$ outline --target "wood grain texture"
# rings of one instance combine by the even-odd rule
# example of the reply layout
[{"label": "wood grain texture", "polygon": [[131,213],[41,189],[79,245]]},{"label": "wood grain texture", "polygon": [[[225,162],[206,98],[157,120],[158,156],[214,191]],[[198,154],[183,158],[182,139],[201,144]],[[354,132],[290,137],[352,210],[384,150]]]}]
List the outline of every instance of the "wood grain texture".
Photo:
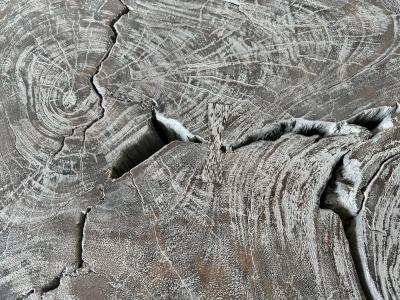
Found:
[{"label": "wood grain texture", "polygon": [[206,148],[194,144],[172,143],[150,159],[124,176],[121,181],[105,187],[105,201],[90,212],[86,232],[84,259],[96,272],[77,280],[64,279],[57,295],[72,295],[81,299],[87,292],[82,286],[92,284],[93,280],[100,280],[101,287],[108,281],[107,295],[117,295],[122,298],[161,299],[228,299],[311,298],[316,299],[332,297],[343,299],[362,297],[339,218],[332,212],[319,210],[319,197],[330,174],[330,169],[337,159],[346,152],[345,148],[354,141],[344,138],[314,143],[314,138],[307,137],[299,138],[293,135],[273,143],[259,142],[224,157],[224,182],[222,186],[204,182],[201,175],[207,156]]},{"label": "wood grain texture", "polygon": [[77,258],[80,236],[79,224],[81,212],[98,201],[101,196],[97,186],[105,180],[105,156],[99,156],[96,150],[83,142],[85,128],[100,115],[99,98],[94,92],[90,80],[102,58],[112,43],[109,24],[122,6],[112,1],[24,1],[0,1],[0,24],[1,28],[0,51],[1,96],[0,107],[1,152],[0,167],[2,175],[0,181],[0,299],[14,299],[28,293],[33,289],[40,290],[45,289],[63,273],[72,273],[79,263]]},{"label": "wood grain texture", "polygon": [[399,259],[400,252],[399,247],[399,173],[400,175],[399,164],[400,159],[398,155],[396,158],[391,160],[386,163],[384,168],[375,179],[372,186],[368,192],[375,195],[368,200],[366,206],[365,229],[366,249],[368,260],[368,264],[380,294],[386,299],[396,299],[400,293],[400,274],[399,270],[400,266]]},{"label": "wood grain texture", "polygon": [[[399,100],[399,22],[400,4],[397,0],[369,1],[216,0],[196,1],[171,0],[33,1],[0,0],[0,295],[1,299],[31,298],[66,299],[152,298],[199,299],[362,298],[366,291],[362,278],[367,273],[378,298],[394,299],[399,297],[399,169],[398,123],[369,137],[353,135],[322,137],[286,133],[275,141],[259,141],[233,151],[221,152],[221,145],[233,145],[255,130],[296,118],[338,122],[371,108],[395,105]],[[155,99],[162,113],[179,121],[193,133],[207,139],[209,144],[171,143],[115,182],[108,179],[107,173],[124,148],[142,135],[148,123],[150,106]],[[348,188],[345,174],[354,167],[356,176],[346,200],[353,208],[323,210],[318,207],[325,190],[340,184]],[[348,224],[357,221],[362,231],[356,249],[337,214],[348,211]],[[365,252],[365,263],[360,264],[353,253]],[[335,205],[344,203],[339,196]]]},{"label": "wood grain texture", "polygon": [[[295,1],[189,1],[125,1],[132,10],[117,23],[120,34],[109,58],[104,64],[99,76],[99,83],[111,97],[105,97],[104,104],[122,112],[127,106],[126,102],[138,104],[156,98],[166,113],[183,121],[192,132],[207,133],[207,102],[219,101],[232,104],[231,118],[225,131],[225,138],[230,142],[237,140],[247,129],[261,127],[269,122],[300,116],[313,119],[342,120],[365,108],[395,103],[399,85],[397,80],[398,44],[398,21],[394,13],[378,3],[334,1],[308,1],[299,3]],[[104,125],[112,123],[113,119],[104,119]]]},{"label": "wood grain texture", "polygon": [[398,229],[399,223],[399,205],[400,200],[398,196],[399,188],[399,172],[398,167],[400,160],[400,138],[399,133],[400,125],[397,112],[394,121],[394,127],[380,133],[371,139],[360,144],[349,156],[351,160],[358,162],[359,180],[355,186],[354,202],[360,210],[357,217],[357,226],[360,230],[361,252],[365,250],[364,272],[369,272],[371,285],[375,286],[377,297],[387,299],[396,299],[399,294],[400,281],[399,262],[400,250],[399,246],[400,238]]}]

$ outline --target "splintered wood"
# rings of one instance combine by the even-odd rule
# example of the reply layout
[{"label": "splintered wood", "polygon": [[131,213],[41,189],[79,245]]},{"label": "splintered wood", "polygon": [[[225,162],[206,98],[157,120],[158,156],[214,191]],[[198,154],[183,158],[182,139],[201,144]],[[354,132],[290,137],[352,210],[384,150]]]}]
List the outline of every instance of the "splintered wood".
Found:
[{"label": "splintered wood", "polygon": [[[395,299],[400,297],[400,117],[399,96],[400,85],[399,0],[366,1],[290,0],[106,0],[32,1],[0,0],[0,299],[363,299]],[[172,127],[180,122],[189,133],[204,139],[205,143],[177,142],[142,148],[160,150],[117,179],[107,178],[110,171],[123,150],[145,134],[154,102]]]}]

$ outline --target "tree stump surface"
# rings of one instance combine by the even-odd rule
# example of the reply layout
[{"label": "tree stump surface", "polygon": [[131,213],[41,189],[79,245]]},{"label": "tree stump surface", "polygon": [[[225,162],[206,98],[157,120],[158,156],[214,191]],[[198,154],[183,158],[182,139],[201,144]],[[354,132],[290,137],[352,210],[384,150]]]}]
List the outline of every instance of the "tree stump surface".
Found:
[{"label": "tree stump surface", "polygon": [[[400,74],[399,26],[400,4],[397,0],[369,1],[220,0],[190,1],[177,0],[31,1],[0,0],[0,171],[0,299],[395,299],[400,297],[400,108],[399,104]],[[116,180],[109,177],[112,166],[124,150],[146,139],[153,105],[165,116],[181,122],[191,133],[204,139],[202,143],[172,141]]]}]

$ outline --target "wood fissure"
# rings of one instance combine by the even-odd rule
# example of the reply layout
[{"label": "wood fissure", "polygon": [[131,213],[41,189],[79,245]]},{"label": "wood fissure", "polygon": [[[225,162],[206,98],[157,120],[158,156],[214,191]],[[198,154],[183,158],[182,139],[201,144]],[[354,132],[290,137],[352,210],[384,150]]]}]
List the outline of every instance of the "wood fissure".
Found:
[{"label": "wood fissure", "polygon": [[84,244],[85,229],[88,215],[92,209],[93,208],[89,207],[85,211],[81,213],[80,219],[78,225],[79,231],[79,235],[77,240],[76,259],[76,267],[79,269],[85,266],[85,262],[83,258]]},{"label": "wood fissure", "polygon": [[109,172],[109,177],[113,179],[119,178],[132,169],[151,157],[155,153],[165,146],[174,141],[190,142],[197,143],[203,143],[204,139],[201,137],[193,134],[178,121],[174,119],[165,117],[157,111],[153,105],[151,112],[151,117],[146,128],[137,139],[131,142],[121,150],[113,163]]},{"label": "wood fissure", "polygon": [[[87,218],[93,207],[88,207],[85,211],[80,213],[79,221],[77,225],[78,229],[77,243],[75,253],[75,262],[73,266],[68,266],[64,267],[62,271],[47,283],[39,287],[35,287],[25,294],[16,298],[19,299],[26,299],[32,294],[36,293],[40,298],[45,294],[55,290],[60,286],[62,278],[68,276],[78,277],[79,276],[86,275],[93,272],[93,270],[89,268],[88,264],[84,261],[83,257],[85,237],[85,229],[87,225]],[[102,194],[102,200],[104,195],[104,190],[99,190]]]},{"label": "wood fissure", "polygon": [[115,24],[125,15],[129,13],[129,9],[127,5],[121,0],[118,1],[123,5],[123,9],[117,14],[117,16],[110,21],[110,27],[113,33],[111,36],[112,44],[102,59],[97,66],[94,74],[90,77],[90,81],[92,88],[96,95],[98,99],[98,104],[101,109],[100,114],[97,118],[93,119],[83,130],[83,141],[84,147],[86,140],[86,134],[89,129],[99,121],[104,118],[105,110],[104,105],[103,107],[104,96],[100,89],[98,88],[95,77],[98,75],[103,64],[108,58],[116,42],[118,36],[118,32],[116,28],[115,29]]},{"label": "wood fissure", "polygon": [[362,193],[362,199],[361,204],[359,210],[357,214],[361,213],[361,212],[365,207],[367,200],[369,192],[371,186],[385,167],[388,163],[389,163],[394,159],[400,157],[400,153],[396,153],[396,154],[390,156],[382,161],[379,167],[376,171],[371,177],[367,184],[360,189]]},{"label": "wood fissure", "polygon": [[190,294],[195,299],[355,299],[371,298],[397,299],[400,294],[400,154],[400,107],[397,101],[400,88],[399,22],[400,0],[360,1],[225,0],[79,0],[59,1],[37,0],[0,0],[0,173],[0,299],[98,299],[118,297],[124,299],[187,299]]},{"label": "wood fissure", "polygon": [[400,112],[400,105],[397,103],[394,107],[386,106],[366,110],[346,120],[339,122],[332,122],[313,120],[308,120],[297,118],[290,120],[286,120],[271,124],[263,128],[246,135],[236,142],[229,146],[221,146],[224,153],[228,149],[235,150],[261,140],[268,141],[274,141],[286,134],[292,133],[307,136],[311,136],[316,135],[320,138],[352,134],[364,135],[371,138],[378,129],[381,130],[389,128],[393,126],[392,117],[395,113]]},{"label": "wood fissure", "polygon": [[[351,255],[354,262],[355,266],[362,289],[366,298],[370,300],[377,299],[382,299],[382,295],[379,292],[369,270],[367,258],[368,254],[366,249],[364,216],[368,195],[369,189],[386,165],[396,158],[400,157],[400,153],[394,154],[383,160],[375,172],[370,178],[365,186],[361,186],[361,174],[359,169],[352,164],[349,159],[349,151],[339,161],[332,170],[332,174],[321,197],[320,203],[320,207],[324,209],[331,209],[340,216],[349,246]],[[361,196],[361,206],[357,208],[356,198]],[[343,193],[347,188],[347,194]],[[373,123],[377,126],[380,124]],[[354,176],[347,176],[351,174]]]}]

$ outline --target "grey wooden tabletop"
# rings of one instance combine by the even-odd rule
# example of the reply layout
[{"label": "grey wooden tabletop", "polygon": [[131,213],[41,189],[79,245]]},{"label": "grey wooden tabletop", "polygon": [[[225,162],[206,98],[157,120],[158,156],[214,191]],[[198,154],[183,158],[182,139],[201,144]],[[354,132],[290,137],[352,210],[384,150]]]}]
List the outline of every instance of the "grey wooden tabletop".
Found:
[{"label": "grey wooden tabletop", "polygon": [[327,0],[100,0],[0,0],[0,299],[400,299],[400,44],[400,2],[396,0],[335,1]]}]

